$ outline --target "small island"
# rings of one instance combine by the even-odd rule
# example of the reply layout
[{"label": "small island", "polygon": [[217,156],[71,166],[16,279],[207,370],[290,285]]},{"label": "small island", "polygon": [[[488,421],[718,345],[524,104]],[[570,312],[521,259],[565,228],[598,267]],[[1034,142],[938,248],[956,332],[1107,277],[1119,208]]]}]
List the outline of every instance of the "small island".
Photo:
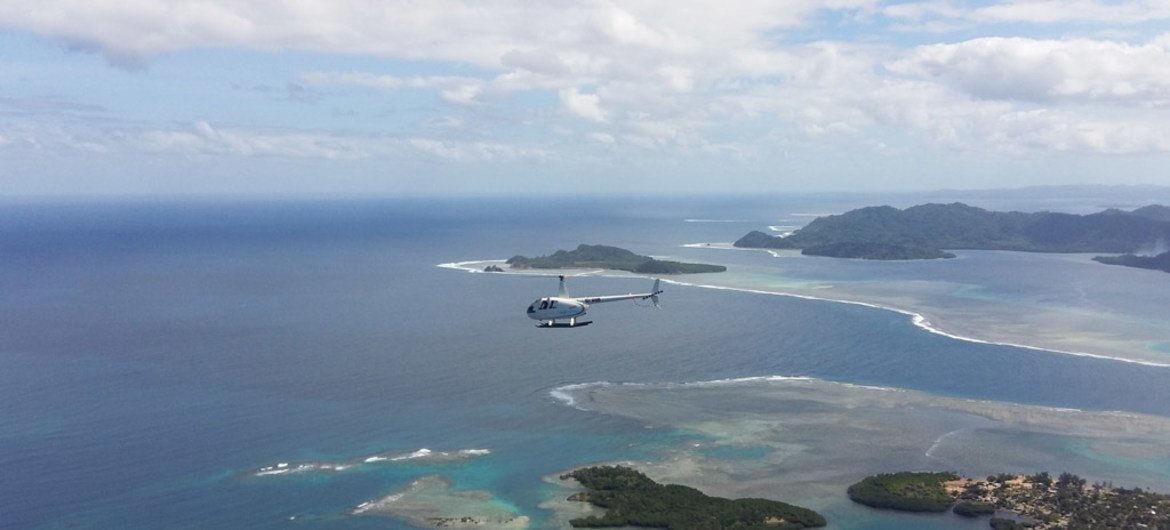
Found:
[{"label": "small island", "polygon": [[786,530],[826,526],[826,520],[814,511],[778,501],[757,498],[733,500],[708,496],[696,489],[680,485],[657,483],[638,471],[623,466],[598,466],[579,469],[562,476],[562,480],[574,478],[588,490],[571,496],[570,500],[587,502],[607,510],[603,517],[592,516],[570,520],[574,528],[635,526],[681,530],[714,528],[769,529]]},{"label": "small island", "polygon": [[999,474],[980,480],[965,478],[953,473],[923,473],[901,472],[870,476],[849,487],[848,494],[852,501],[876,508],[916,512],[942,512],[953,510],[955,514],[966,517],[992,516],[988,523],[995,529],[1035,528],[1039,530],[1065,528],[1170,528],[1170,496],[1139,489],[1114,488],[1111,483],[1087,485],[1086,480],[1070,473],[1063,473],[1054,480],[1046,471],[1035,475]]},{"label": "small island", "polygon": [[740,248],[799,249],[807,255],[885,260],[950,258],[955,256],[943,249],[999,250],[1076,253],[1087,252],[1132,253],[1161,241],[1170,240],[1170,207],[1152,205],[1129,211],[1110,209],[1087,215],[1047,212],[994,212],[960,203],[946,204],[923,204],[902,210],[888,206],[865,207],[841,214],[820,217],[788,236],[774,236],[758,231],[749,232],[733,244]]},{"label": "small island", "polygon": [[1170,272],[1170,252],[1164,252],[1155,256],[1140,256],[1132,254],[1126,254],[1118,256],[1098,256],[1093,258],[1093,260],[1103,264],[1116,265],[1139,268],[1157,270],[1165,272]]},{"label": "small island", "polygon": [[881,474],[868,477],[848,488],[847,493],[852,501],[871,507],[913,512],[944,512],[951,508],[955,501],[945,488],[946,482],[960,480],[959,476],[953,473],[925,473],[901,472],[892,474]]},{"label": "small island", "polygon": [[574,251],[558,250],[551,255],[532,258],[518,255],[506,260],[512,269],[551,269],[574,268],[597,268],[627,271],[644,274],[685,274],[722,272],[726,270],[725,266],[715,265],[685,263],[663,260],[657,260],[648,256],[639,255],[625,249],[611,246],[581,244]]}]

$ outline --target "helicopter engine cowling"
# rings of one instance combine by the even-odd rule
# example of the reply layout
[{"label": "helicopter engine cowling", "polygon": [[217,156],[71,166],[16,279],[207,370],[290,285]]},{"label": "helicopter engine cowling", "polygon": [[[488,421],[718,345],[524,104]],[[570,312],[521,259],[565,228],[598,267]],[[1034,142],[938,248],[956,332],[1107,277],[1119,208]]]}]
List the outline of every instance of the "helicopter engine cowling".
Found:
[{"label": "helicopter engine cowling", "polygon": [[532,319],[542,321],[550,321],[554,320],[575,318],[584,315],[587,309],[587,305],[576,300],[566,298],[552,297],[546,297],[535,301],[527,308],[527,315]]}]

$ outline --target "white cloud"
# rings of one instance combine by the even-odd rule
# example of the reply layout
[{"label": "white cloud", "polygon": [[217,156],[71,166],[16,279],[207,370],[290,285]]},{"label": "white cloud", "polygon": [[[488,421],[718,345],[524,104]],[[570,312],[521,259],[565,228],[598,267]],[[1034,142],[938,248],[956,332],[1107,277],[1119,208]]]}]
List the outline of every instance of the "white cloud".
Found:
[{"label": "white cloud", "polygon": [[469,105],[478,103],[485,90],[486,82],[476,78],[453,76],[424,76],[402,77],[390,75],[378,75],[361,72],[309,72],[301,75],[301,80],[308,85],[316,87],[335,86],[354,86],[385,90],[437,90],[440,97],[447,102],[464,105]]},{"label": "white cloud", "polygon": [[596,94],[583,94],[576,88],[562,89],[559,94],[562,102],[565,107],[571,114],[594,122],[603,123],[608,121],[605,113],[600,106],[600,97]]},{"label": "white cloud", "polygon": [[325,134],[315,134],[299,132],[270,132],[241,129],[218,129],[203,120],[195,123],[190,131],[178,130],[150,130],[131,136],[133,147],[150,152],[175,153],[195,155],[230,155],[246,157],[322,158],[327,159],[355,159],[371,157],[374,153],[369,142],[337,137]]},{"label": "white cloud", "polygon": [[65,128],[30,125],[3,131],[0,141],[13,131],[25,138],[23,144],[26,148],[104,153],[198,156],[227,156],[231,157],[342,160],[378,159],[399,161],[417,158],[419,154],[460,162],[539,160],[548,156],[545,150],[527,145],[473,140],[446,140],[419,137],[404,139],[381,135],[346,135],[289,131],[271,131],[217,127],[205,121],[199,121],[186,128],[172,129],[96,129],[84,127]]},{"label": "white cloud", "polygon": [[612,135],[605,133],[593,132],[595,133],[590,133],[586,136],[593,141],[601,144],[610,145],[614,144],[617,140]]},{"label": "white cloud", "polygon": [[967,4],[948,0],[931,0],[924,2],[915,2],[892,4],[881,8],[881,13],[892,19],[920,24],[919,29],[969,27],[974,24],[1019,23],[1047,25],[1067,23],[1137,25],[1147,23],[1170,20],[1170,5],[1160,0],[1143,0],[1120,2],[1089,0],[1007,0],[984,5]]},{"label": "white cloud", "polygon": [[[1163,124],[1170,119],[1170,33],[1151,38],[1148,26],[1170,18],[1166,2],[1046,1],[1010,0],[981,5],[945,0],[892,4],[871,0],[745,0],[730,4],[713,0],[683,0],[666,5],[648,0],[548,0],[434,0],[427,2],[376,0],[10,0],[0,3],[0,27],[35,33],[101,53],[117,64],[135,66],[184,50],[217,49],[280,52],[285,60],[255,75],[266,86],[308,87],[313,98],[295,114],[274,106],[245,113],[228,108],[147,118],[118,116],[118,101],[99,111],[46,114],[7,105],[6,109],[32,121],[54,121],[60,130],[19,130],[0,124],[0,143],[7,152],[28,145],[93,152],[140,152],[195,156],[444,161],[472,164],[526,160],[612,160],[618,152],[632,164],[669,165],[692,155],[717,168],[725,161],[765,160],[787,150],[826,153],[838,159],[920,150],[1001,155],[1170,153]],[[401,91],[421,91],[451,105],[417,106],[396,115],[380,115]],[[946,32],[960,28],[974,36],[966,41],[931,44],[932,34],[906,35],[890,29]],[[1004,27],[1018,34],[1040,24],[1048,35],[1079,35],[1065,38],[1000,37]],[[322,70],[321,54],[339,56],[339,71]],[[178,128],[168,124],[192,120],[192,114],[209,120]],[[219,54],[189,54],[181,59],[193,62],[205,55],[220,62]],[[279,127],[264,122],[280,112]],[[927,43],[906,48],[905,40]]]},{"label": "white cloud", "polygon": [[427,138],[415,138],[408,141],[410,146],[424,153],[443,159],[457,162],[512,161],[522,159],[540,159],[545,157],[545,153],[541,150],[506,144],[489,142],[458,142],[438,140]]},{"label": "white cloud", "polygon": [[905,58],[888,64],[889,69],[899,74],[939,80],[976,97],[1037,102],[1104,102],[1145,106],[1160,106],[1170,104],[1170,49],[1158,44],[1133,45],[1109,41],[1075,40],[1042,40],[1019,38],[981,38],[954,44],[936,44],[919,47],[909,52]]}]

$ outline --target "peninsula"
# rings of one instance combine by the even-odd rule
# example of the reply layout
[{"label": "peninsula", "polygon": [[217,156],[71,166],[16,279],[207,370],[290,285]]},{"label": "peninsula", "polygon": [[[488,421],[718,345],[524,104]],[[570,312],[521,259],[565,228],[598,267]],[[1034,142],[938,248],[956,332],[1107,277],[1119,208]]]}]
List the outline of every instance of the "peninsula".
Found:
[{"label": "peninsula", "polygon": [[1139,268],[1158,270],[1165,272],[1170,272],[1170,252],[1164,252],[1155,256],[1140,256],[1132,254],[1127,254],[1119,256],[1098,256],[1093,258],[1093,260],[1104,264],[1117,265]]},{"label": "peninsula", "polygon": [[837,215],[820,217],[785,238],[754,231],[737,240],[733,245],[743,248],[800,249],[807,255],[872,259],[926,259],[955,257],[944,249],[1006,250],[1040,252],[1083,252],[1128,253],[1170,239],[1170,207],[1152,205],[1130,211],[1111,209],[1088,215],[1047,212],[994,212],[960,203],[946,204],[924,204],[902,210],[888,206],[865,207]]},{"label": "peninsula", "polygon": [[507,260],[507,264],[513,269],[597,268],[628,271],[645,274],[681,274],[723,272],[727,268],[719,265],[696,264],[662,260],[657,260],[648,256],[639,255],[625,249],[611,246],[582,244],[572,251],[558,250],[551,255],[532,258],[518,255]]},{"label": "peninsula", "polygon": [[901,473],[872,475],[849,487],[848,494],[853,501],[877,508],[921,512],[944,512],[948,510],[965,517],[991,515],[990,526],[997,529],[1034,528],[1040,530],[1063,528],[1170,528],[1170,496],[1135,489],[1115,488],[1111,483],[1087,485],[1086,480],[1070,473],[1064,473],[1054,479],[1046,472],[1030,475],[999,474],[979,480],[961,477],[952,473]]},{"label": "peninsula", "polygon": [[657,483],[638,471],[623,466],[599,466],[579,469],[562,476],[562,480],[574,477],[587,491],[571,496],[570,500],[587,502],[607,510],[603,517],[592,516],[570,520],[572,527],[613,527],[634,526],[683,530],[713,528],[769,529],[788,530],[826,526],[826,520],[819,514],[811,510],[778,501],[757,498],[732,500],[718,497],[710,497],[696,489],[680,485]]}]

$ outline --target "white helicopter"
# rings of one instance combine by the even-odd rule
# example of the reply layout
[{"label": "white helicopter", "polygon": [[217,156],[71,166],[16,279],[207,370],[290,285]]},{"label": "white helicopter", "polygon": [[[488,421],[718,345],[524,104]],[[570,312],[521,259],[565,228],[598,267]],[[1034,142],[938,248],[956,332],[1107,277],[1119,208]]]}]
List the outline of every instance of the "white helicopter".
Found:
[{"label": "white helicopter", "polygon": [[[577,321],[578,317],[584,316],[590,304],[628,300],[651,300],[654,306],[658,308],[659,300],[658,295],[664,292],[659,288],[660,281],[655,279],[651,292],[647,293],[573,298],[569,297],[565,284],[565,277],[561,274],[558,295],[554,297],[544,297],[533,302],[527,309],[527,315],[531,318],[539,321],[537,327],[545,328],[562,327],[574,327],[588,325],[591,321]],[[567,323],[558,323],[557,320],[568,319]]]}]

